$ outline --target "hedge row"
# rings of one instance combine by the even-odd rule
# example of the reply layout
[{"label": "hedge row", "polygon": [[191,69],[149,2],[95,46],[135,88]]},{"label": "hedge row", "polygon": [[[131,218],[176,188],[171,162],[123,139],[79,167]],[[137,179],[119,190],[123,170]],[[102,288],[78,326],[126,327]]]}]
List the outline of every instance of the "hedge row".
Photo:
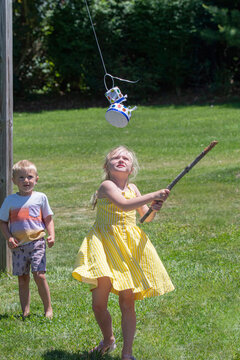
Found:
[{"label": "hedge row", "polygon": [[[23,21],[26,16],[20,2],[15,3],[15,47],[15,92],[50,91],[60,91],[64,92],[75,91],[96,95],[103,92],[103,78],[105,70],[112,75],[132,80],[141,79],[135,93],[136,97],[151,97],[165,91],[180,91],[187,88],[214,87],[228,91],[239,84],[240,41],[240,12],[236,1],[215,1],[221,8],[216,7],[213,1],[187,0],[124,0],[120,1],[110,0],[87,0],[104,60],[103,66],[88,15],[85,0],[64,0],[50,1],[37,0],[33,2],[25,0],[31,4],[27,20]],[[21,60],[24,43],[24,49],[31,48]],[[29,13],[33,13],[33,21],[29,20]],[[30,43],[26,44],[26,37]]]}]

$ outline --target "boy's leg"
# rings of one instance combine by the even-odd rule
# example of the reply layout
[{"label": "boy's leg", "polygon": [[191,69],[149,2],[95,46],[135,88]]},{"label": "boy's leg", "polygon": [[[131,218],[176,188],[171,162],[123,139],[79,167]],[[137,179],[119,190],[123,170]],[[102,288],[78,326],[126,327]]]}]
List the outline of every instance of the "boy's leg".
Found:
[{"label": "boy's leg", "polygon": [[33,276],[38,288],[38,291],[43,303],[44,307],[45,316],[49,318],[52,318],[53,314],[51,303],[50,292],[48,284],[44,272],[38,271],[40,272],[33,272]]},{"label": "boy's leg", "polygon": [[30,291],[29,287],[30,277],[29,273],[30,269],[30,264],[28,256],[28,245],[24,246],[20,246],[12,250],[12,255],[13,275],[14,275],[18,276],[19,294],[20,302],[22,310],[23,316],[24,317],[28,316],[30,313]]},{"label": "boy's leg", "polygon": [[95,316],[97,322],[100,328],[103,335],[103,346],[111,345],[115,340],[113,333],[112,324],[112,320],[110,314],[107,309],[108,299],[111,288],[111,280],[107,277],[98,278],[98,287],[92,290],[92,306]]},{"label": "boy's leg", "polygon": [[20,305],[21,303],[22,312],[24,317],[28,316],[30,313],[30,292],[29,288],[30,276],[29,274],[24,274],[26,275],[22,275],[18,276],[19,289]]},{"label": "boy's leg", "polygon": [[33,277],[37,285],[39,294],[43,303],[44,307],[45,316],[49,318],[52,318],[53,314],[51,303],[50,292],[48,284],[45,276],[46,268],[46,245],[44,239],[40,239],[35,241],[34,241],[32,245],[33,246],[31,256],[31,267],[33,275]]},{"label": "boy's leg", "polygon": [[122,326],[123,340],[122,359],[126,358],[127,355],[130,356],[132,355],[132,348],[136,326],[136,322],[135,303],[133,291],[129,289],[130,290],[121,291],[119,294],[119,303],[122,315]]}]

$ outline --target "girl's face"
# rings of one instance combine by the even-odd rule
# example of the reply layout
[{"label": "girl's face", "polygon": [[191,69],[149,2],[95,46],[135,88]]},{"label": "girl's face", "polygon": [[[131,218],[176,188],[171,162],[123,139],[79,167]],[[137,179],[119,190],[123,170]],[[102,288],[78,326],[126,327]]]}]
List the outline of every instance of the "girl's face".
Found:
[{"label": "girl's face", "polygon": [[117,151],[113,153],[108,162],[107,168],[110,174],[124,173],[128,173],[126,174],[130,175],[132,171],[133,162],[132,157],[128,151],[126,150],[117,150]]}]

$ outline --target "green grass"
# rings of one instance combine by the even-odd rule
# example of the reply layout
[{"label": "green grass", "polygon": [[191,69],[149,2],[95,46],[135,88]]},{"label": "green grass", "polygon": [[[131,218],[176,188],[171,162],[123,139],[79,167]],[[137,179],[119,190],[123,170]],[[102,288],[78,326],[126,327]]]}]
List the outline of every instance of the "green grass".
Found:
[{"label": "green grass", "polygon": [[[216,106],[162,107],[139,107],[126,128],[118,129],[111,126],[104,119],[105,109],[93,109],[14,114],[14,162],[24,158],[34,161],[38,168],[40,177],[36,190],[45,192],[55,213],[56,245],[47,251],[48,263],[47,277],[50,287],[55,317],[51,322],[43,317],[43,309],[33,280],[31,284],[32,297],[30,318],[22,321],[18,296],[17,278],[4,273],[0,279],[0,359],[42,359],[46,360],[61,359],[88,359],[87,351],[102,339],[91,309],[91,296],[87,285],[79,283],[70,276],[78,249],[84,236],[94,220],[95,214],[89,204],[89,198],[101,182],[103,158],[111,147],[121,144],[127,145],[136,152],[141,168],[135,182],[143,193],[163,188],[213,140],[218,140],[219,144],[188,174],[178,183],[153,223],[141,225],[148,234],[156,248],[176,288],[174,292],[164,296],[136,302],[137,330],[133,351],[138,360],[240,360],[239,302],[240,298],[239,287],[239,209],[240,150],[239,136],[240,130],[239,113],[240,103]],[[117,351],[105,359],[119,360],[122,341],[120,325],[121,320],[117,297],[111,294],[109,304],[118,345]]]}]

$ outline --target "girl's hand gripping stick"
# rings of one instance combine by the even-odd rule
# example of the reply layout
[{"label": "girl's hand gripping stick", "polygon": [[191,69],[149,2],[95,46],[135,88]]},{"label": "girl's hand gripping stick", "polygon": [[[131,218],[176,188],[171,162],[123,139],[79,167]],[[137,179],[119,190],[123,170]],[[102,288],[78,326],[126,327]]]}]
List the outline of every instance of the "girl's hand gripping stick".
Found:
[{"label": "girl's hand gripping stick", "polygon": [[[171,190],[183,176],[187,173],[204,157],[218,142],[219,141],[213,141],[195,158],[193,162],[188,165],[182,172],[178,174],[174,180],[167,186],[167,189]],[[146,213],[140,220],[140,221],[142,224],[149,215],[150,215],[153,210],[151,207],[150,207],[148,211]]]}]

